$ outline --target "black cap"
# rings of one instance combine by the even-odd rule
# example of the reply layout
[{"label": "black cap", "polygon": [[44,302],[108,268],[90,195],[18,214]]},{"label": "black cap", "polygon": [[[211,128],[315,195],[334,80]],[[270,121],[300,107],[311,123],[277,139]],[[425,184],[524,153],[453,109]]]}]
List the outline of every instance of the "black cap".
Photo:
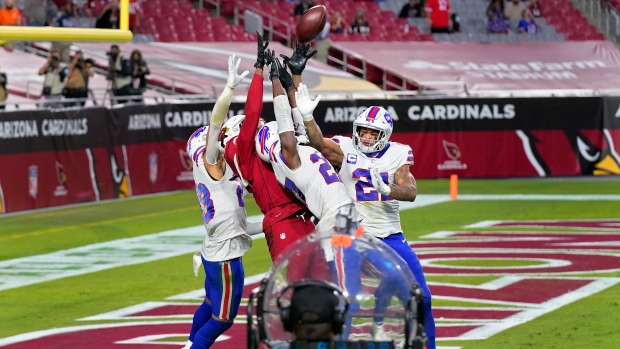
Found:
[{"label": "black cap", "polygon": [[315,324],[332,323],[339,303],[338,298],[330,288],[312,285],[299,287],[295,289],[292,296],[290,306],[290,320],[294,327],[299,324]]}]

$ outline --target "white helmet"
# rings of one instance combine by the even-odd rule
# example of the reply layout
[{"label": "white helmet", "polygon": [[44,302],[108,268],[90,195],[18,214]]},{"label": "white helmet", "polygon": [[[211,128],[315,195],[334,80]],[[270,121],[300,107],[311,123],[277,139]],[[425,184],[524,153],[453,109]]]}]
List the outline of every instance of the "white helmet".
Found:
[{"label": "white helmet", "polygon": [[[202,126],[194,132],[188,140],[186,148],[186,151],[189,156],[192,157],[196,154],[198,154],[198,149],[202,146],[206,146],[206,138],[209,126]],[[193,159],[194,162],[197,162],[197,159]]]},{"label": "white helmet", "polygon": [[239,134],[241,126],[245,118],[245,115],[235,115],[227,120],[222,126],[220,133],[218,137],[220,151],[223,153],[224,152],[224,148],[227,142],[231,139]]},{"label": "white helmet", "polygon": [[[393,129],[393,121],[387,110],[381,107],[373,106],[367,108],[358,115],[353,124],[353,142],[357,149],[364,153],[371,153],[383,150],[388,143],[390,137]],[[379,131],[379,134],[374,145],[368,146],[362,144],[359,134],[359,128],[367,128]]]},{"label": "white helmet", "polygon": [[275,145],[279,140],[278,127],[277,122],[273,121],[265,124],[257,133],[255,139],[255,144],[256,150],[260,158],[264,161],[270,163],[270,153]]}]

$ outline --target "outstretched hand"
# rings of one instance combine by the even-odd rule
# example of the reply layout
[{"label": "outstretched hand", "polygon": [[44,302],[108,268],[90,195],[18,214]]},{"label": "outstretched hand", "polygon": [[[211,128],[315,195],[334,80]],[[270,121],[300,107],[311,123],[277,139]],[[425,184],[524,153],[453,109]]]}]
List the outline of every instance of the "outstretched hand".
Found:
[{"label": "outstretched hand", "polygon": [[238,70],[240,63],[240,58],[235,62],[235,54],[229,56],[228,63],[228,71],[229,73],[226,86],[233,89],[237,87],[249,73],[249,71],[245,71],[240,75],[238,74]]},{"label": "outstretched hand", "polygon": [[313,119],[313,112],[316,107],[320,101],[321,97],[319,94],[313,101],[310,97],[307,86],[302,83],[298,87],[298,89],[295,95],[297,107],[302,115],[303,121],[309,121]]},{"label": "outstretched hand", "polygon": [[290,70],[293,75],[301,75],[305,67],[308,60],[318,52],[315,50],[310,53],[308,53],[311,47],[309,43],[305,45],[299,45],[296,39],[293,45],[294,51],[291,57],[282,54],[280,55],[284,62],[284,63]]},{"label": "outstretched hand", "polygon": [[370,169],[371,181],[373,186],[377,191],[378,192],[383,195],[389,195],[391,191],[391,189],[383,180],[383,179],[380,174],[378,168],[372,168]]},{"label": "outstretched hand", "polygon": [[265,64],[265,50],[267,49],[269,42],[268,40],[264,39],[262,35],[257,31],[257,59],[255,64],[253,66],[262,70]]},{"label": "outstretched hand", "polygon": [[279,68],[278,70],[279,61],[275,56],[275,51],[271,50],[266,50],[265,55],[265,62],[270,68],[270,72],[269,77],[272,82],[273,80],[274,79],[278,79],[279,77]]}]

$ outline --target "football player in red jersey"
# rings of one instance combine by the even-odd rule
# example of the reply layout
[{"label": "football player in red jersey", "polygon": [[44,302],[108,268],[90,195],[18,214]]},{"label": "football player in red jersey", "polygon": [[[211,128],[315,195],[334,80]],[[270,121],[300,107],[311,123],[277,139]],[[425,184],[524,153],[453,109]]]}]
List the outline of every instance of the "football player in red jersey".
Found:
[{"label": "football player in red jersey", "polygon": [[[254,66],[256,69],[251,82],[245,107],[245,117],[242,121],[237,120],[233,125],[223,125],[221,141],[224,146],[224,157],[227,162],[240,178],[246,189],[253,194],[257,204],[265,216],[262,224],[272,261],[276,259],[285,249],[300,238],[304,237],[314,231],[315,227],[311,220],[311,214],[306,205],[298,200],[278,183],[271,165],[261,160],[255,150],[255,136],[259,125],[263,104],[263,68],[265,64],[265,51],[268,45],[268,41],[264,41],[261,35],[257,33],[257,59]],[[304,56],[306,62],[311,56]],[[231,121],[238,117],[232,117]]]}]

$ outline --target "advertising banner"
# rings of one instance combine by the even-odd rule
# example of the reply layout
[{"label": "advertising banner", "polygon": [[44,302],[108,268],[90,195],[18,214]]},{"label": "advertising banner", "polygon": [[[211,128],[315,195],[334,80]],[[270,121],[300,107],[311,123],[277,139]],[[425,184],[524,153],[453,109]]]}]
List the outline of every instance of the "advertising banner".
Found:
[{"label": "advertising banner", "polygon": [[[573,98],[494,98],[374,100],[323,101],[313,113],[324,135],[351,135],[353,122],[358,114],[368,106],[378,105],[387,109],[394,123],[394,131],[390,140],[409,145],[413,150],[415,164],[410,169],[416,178],[446,178],[453,174],[466,178],[533,177],[545,176],[620,175],[620,97],[581,97]],[[185,151],[187,139],[199,127],[209,123],[213,103],[184,103],[180,104],[137,105],[111,109],[97,108],[52,111],[46,110],[3,113],[0,123],[0,213],[76,203],[128,197],[135,195],[194,188],[191,164]],[[262,118],[274,120],[271,102],[264,104]],[[243,103],[233,103],[229,115],[243,114]]]}]

